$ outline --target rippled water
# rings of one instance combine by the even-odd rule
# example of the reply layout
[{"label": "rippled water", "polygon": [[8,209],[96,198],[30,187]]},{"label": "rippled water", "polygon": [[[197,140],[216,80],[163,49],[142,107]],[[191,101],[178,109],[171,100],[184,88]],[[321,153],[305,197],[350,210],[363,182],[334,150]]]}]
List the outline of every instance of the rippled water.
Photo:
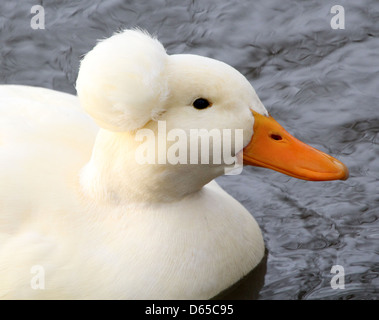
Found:
[{"label": "rippled water", "polygon": [[[93,47],[97,39],[108,37],[115,31],[123,28],[139,26],[158,36],[170,53],[193,53],[207,56],[227,62],[242,72],[251,82],[271,114],[293,134],[304,141],[339,158],[349,167],[351,176],[346,182],[304,182],[265,169],[245,168],[242,175],[221,177],[217,180],[225,189],[249,209],[256,218],[263,231],[267,249],[267,259],[261,273],[264,283],[255,296],[260,299],[379,299],[379,150],[378,146],[379,118],[379,4],[378,0],[354,1],[247,0],[219,1],[152,1],[147,4],[142,1],[73,1],[42,1],[45,12],[45,30],[32,30],[30,8],[39,1],[20,1],[0,1],[0,83],[23,84],[50,88],[75,94],[74,86],[81,56]],[[331,17],[330,8],[336,4],[344,5],[346,18],[345,30],[333,30],[330,25]],[[331,289],[332,265],[342,265],[345,271],[345,289]],[[243,296],[235,294],[234,298],[247,298],[252,296]]]}]

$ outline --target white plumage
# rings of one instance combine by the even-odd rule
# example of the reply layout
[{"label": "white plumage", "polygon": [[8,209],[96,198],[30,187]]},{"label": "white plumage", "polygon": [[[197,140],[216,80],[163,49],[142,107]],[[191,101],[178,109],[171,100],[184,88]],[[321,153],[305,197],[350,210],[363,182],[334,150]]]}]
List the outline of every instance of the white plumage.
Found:
[{"label": "white plumage", "polygon": [[[264,253],[264,243],[258,224],[247,210],[212,181],[226,171],[226,161],[197,164],[140,164],[136,156],[142,141],[135,138],[140,129],[149,130],[157,137],[160,121],[164,121],[167,130],[180,129],[187,133],[194,129],[243,130],[241,147],[234,143],[230,146],[231,156],[243,154],[243,160],[248,164],[267,167],[298,178],[310,180],[331,180],[348,178],[348,169],[341,162],[300,142],[289,134],[269,115],[246,78],[229,65],[212,59],[193,55],[168,55],[160,43],[141,31],[127,30],[99,43],[82,61],[77,82],[78,97],[46,89],[20,86],[0,86],[0,298],[11,299],[206,299],[211,298],[238,281],[260,262]],[[33,287],[34,270],[43,270],[44,289]],[[175,141],[169,141],[164,148],[153,149],[157,158],[165,154]],[[209,107],[199,109],[193,103],[200,98],[209,102]],[[181,147],[189,148],[186,139],[179,142]]]},{"label": "white plumage", "polygon": [[[81,65],[77,85],[79,98],[45,89],[19,86],[0,86],[0,298],[92,299],[194,299],[211,298],[237,281],[257,265],[263,256],[264,246],[260,230],[254,218],[235,200],[211,180],[223,173],[224,165],[173,166],[169,165],[137,165],[134,155],[139,143],[134,138],[135,130],[144,127],[156,131],[157,120],[165,120],[168,128],[207,128],[244,128],[244,146],[250,141],[254,121],[250,108],[261,114],[268,114],[247,80],[230,66],[212,59],[189,55],[167,55],[160,43],[143,32],[127,30],[99,43],[84,59]],[[38,265],[45,269],[45,290],[33,289],[31,267]],[[191,106],[194,100],[203,96],[212,101],[213,107],[198,111]],[[101,129],[81,109],[78,102],[94,119]]]}]

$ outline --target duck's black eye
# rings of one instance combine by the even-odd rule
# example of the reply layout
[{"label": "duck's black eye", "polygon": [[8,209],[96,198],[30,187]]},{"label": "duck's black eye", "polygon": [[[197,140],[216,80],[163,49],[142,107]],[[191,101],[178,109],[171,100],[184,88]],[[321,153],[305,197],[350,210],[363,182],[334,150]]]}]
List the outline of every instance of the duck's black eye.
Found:
[{"label": "duck's black eye", "polygon": [[193,106],[197,109],[204,109],[211,105],[211,104],[207,99],[201,98],[196,99],[193,103]]}]

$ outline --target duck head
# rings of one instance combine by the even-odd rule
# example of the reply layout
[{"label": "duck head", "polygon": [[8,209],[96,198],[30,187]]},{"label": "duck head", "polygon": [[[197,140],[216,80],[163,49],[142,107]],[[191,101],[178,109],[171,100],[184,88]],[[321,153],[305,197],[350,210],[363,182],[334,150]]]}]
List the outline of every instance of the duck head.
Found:
[{"label": "duck head", "polygon": [[[205,184],[225,172],[225,168],[231,165],[230,159],[243,159],[244,164],[269,168],[297,178],[309,180],[327,180],[346,179],[348,175],[347,167],[336,159],[301,142],[292,136],[270,116],[247,79],[235,69],[225,63],[201,56],[184,54],[168,55],[160,42],[144,32],[136,30],[126,30],[98,43],[85,57],[81,64],[77,82],[77,91],[82,106],[101,128],[94,149],[91,160],[84,171],[82,184],[91,186],[103,184],[101,190],[112,189],[112,193],[134,194],[127,181],[139,181],[141,195],[162,193],[157,198],[162,199],[171,194],[176,198],[200,189]],[[206,148],[209,161],[201,162],[201,143],[194,146],[193,141],[200,141],[205,133],[212,137]],[[140,158],[149,153],[149,149],[140,149],[148,137],[151,131],[153,161],[142,163]],[[164,124],[166,142],[160,142],[160,131]],[[223,146],[219,151],[220,158],[214,153],[215,145]],[[180,161],[173,163],[166,158],[169,154]],[[229,137],[229,153],[225,153],[226,137]],[[198,129],[196,139],[191,141],[191,133]]]}]

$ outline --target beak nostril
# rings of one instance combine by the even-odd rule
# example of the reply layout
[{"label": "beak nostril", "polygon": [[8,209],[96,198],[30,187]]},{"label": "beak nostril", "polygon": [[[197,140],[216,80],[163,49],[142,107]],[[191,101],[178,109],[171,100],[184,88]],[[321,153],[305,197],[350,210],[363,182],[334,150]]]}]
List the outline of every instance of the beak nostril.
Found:
[{"label": "beak nostril", "polygon": [[278,141],[282,140],[282,136],[278,134],[270,134],[270,138],[274,140]]}]

